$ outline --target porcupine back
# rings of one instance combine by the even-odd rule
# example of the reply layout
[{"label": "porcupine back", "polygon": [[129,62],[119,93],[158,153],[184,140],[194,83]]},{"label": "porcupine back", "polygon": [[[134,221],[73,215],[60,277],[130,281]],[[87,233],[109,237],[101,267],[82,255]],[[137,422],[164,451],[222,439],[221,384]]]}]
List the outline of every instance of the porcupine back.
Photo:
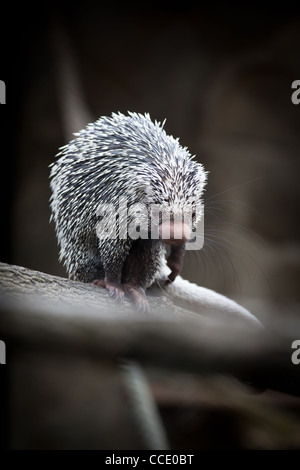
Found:
[{"label": "porcupine back", "polygon": [[119,196],[126,196],[128,206],[140,202],[148,204],[155,203],[183,207],[193,205],[199,208],[206,175],[202,166],[198,163],[194,162],[188,150],[180,145],[178,140],[166,134],[161,123],[151,121],[149,114],[128,113],[128,116],[113,113],[111,117],[102,117],[79,132],[75,134],[75,139],[60,149],[57,160],[51,165],[51,218],[55,223],[57,237],[60,248],[60,261],[64,261],[69,276],[87,282],[103,275],[101,265],[104,258],[109,257],[113,263],[123,250],[125,257],[130,249],[132,240],[111,240],[99,244],[96,233],[97,218],[95,213],[101,201],[116,204]]}]

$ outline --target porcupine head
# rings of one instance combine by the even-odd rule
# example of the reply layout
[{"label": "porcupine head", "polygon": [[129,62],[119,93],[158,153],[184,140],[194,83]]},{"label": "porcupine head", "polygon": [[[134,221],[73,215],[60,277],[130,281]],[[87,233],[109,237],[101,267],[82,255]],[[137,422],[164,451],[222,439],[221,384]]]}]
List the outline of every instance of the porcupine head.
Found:
[{"label": "porcupine head", "polygon": [[187,148],[180,145],[178,140],[166,134],[163,123],[151,121],[149,114],[144,115],[133,113],[126,115],[113,113],[111,117],[102,117],[75,135],[75,139],[61,149],[58,160],[51,166],[51,207],[60,249],[60,259],[64,261],[69,274],[76,279],[106,287],[112,297],[122,300],[125,292],[132,296],[138,308],[146,311],[148,306],[144,290],[153,283],[161,267],[165,254],[164,243],[171,245],[167,263],[171,271],[167,281],[172,282],[181,271],[186,243],[203,214],[202,195],[206,180],[206,173],[202,165],[194,161]]}]

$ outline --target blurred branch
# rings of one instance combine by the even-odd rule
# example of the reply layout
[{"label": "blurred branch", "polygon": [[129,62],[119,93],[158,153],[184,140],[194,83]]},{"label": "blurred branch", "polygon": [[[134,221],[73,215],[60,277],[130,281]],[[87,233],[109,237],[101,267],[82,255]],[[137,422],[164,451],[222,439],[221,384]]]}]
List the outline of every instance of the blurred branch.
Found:
[{"label": "blurred branch", "polygon": [[135,311],[127,300],[122,308],[108,301],[108,295],[104,289],[30,270],[22,267],[6,265],[2,263],[0,267],[0,282],[1,304],[0,326],[3,340],[11,341],[18,348],[49,350],[74,355],[87,355],[108,360],[133,359],[144,365],[203,374],[223,373],[232,375],[259,388],[271,388],[300,396],[300,379],[299,368],[291,362],[291,339],[278,333],[250,328],[248,324],[236,326],[233,321],[218,322],[207,317],[174,306],[169,299],[153,296],[149,298],[152,315],[143,315]]}]

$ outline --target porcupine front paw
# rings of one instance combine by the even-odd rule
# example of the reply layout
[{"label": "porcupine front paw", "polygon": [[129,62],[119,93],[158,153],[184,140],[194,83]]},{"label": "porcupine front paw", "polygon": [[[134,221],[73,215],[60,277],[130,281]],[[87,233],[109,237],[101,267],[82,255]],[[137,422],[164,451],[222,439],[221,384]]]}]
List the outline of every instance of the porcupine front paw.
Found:
[{"label": "porcupine front paw", "polygon": [[183,263],[185,250],[185,245],[180,245],[182,246],[172,246],[171,248],[171,252],[167,259],[167,265],[171,270],[171,272],[168,277],[165,284],[173,282],[176,278],[181,272],[183,267]]},{"label": "porcupine front paw", "polygon": [[121,284],[109,282],[104,279],[95,279],[92,283],[92,285],[95,285],[100,287],[104,287],[108,290],[110,297],[111,297],[115,300],[120,303],[122,303],[124,299],[124,291]]},{"label": "porcupine front paw", "polygon": [[125,293],[132,298],[137,309],[142,312],[149,312],[149,305],[146,296],[145,292],[142,288],[134,286],[130,284],[121,284],[109,282],[103,279],[95,279],[91,284],[100,287],[104,287],[109,291],[109,295],[118,302],[123,303]]},{"label": "porcupine front paw", "polygon": [[132,298],[137,309],[142,312],[147,313],[150,311],[148,302],[146,296],[145,292],[141,287],[137,287],[130,284],[123,284],[124,291]]}]

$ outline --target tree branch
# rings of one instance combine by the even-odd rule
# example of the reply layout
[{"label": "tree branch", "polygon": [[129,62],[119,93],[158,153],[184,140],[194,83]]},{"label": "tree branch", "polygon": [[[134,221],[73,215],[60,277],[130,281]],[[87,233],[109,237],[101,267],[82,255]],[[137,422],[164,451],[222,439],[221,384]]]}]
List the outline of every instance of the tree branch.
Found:
[{"label": "tree branch", "polygon": [[152,315],[138,313],[128,301],[121,307],[109,301],[106,291],[96,287],[19,267],[0,263],[1,314],[0,323],[3,338],[27,348],[48,348],[68,354],[87,354],[112,360],[126,358],[137,360],[142,364],[206,374],[214,372],[231,374],[244,381],[251,382],[257,387],[270,388],[300,395],[299,371],[291,361],[291,339],[262,329],[253,328],[252,324],[246,323],[242,324],[232,321],[232,316],[227,317],[225,311],[225,322],[208,316],[212,309],[201,310],[201,315],[173,305],[169,298],[155,296],[153,291],[149,299]]}]

